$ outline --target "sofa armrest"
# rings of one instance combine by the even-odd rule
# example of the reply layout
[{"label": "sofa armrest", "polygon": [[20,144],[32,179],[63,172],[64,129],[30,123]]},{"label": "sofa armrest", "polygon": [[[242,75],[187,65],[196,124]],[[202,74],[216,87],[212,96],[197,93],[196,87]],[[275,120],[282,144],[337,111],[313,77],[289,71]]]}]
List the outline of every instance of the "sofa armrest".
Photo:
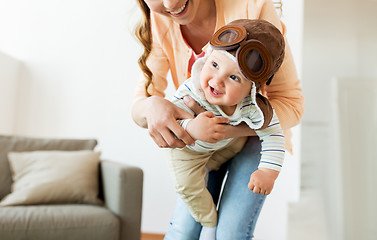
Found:
[{"label": "sofa armrest", "polygon": [[101,168],[103,191],[104,198],[106,207],[117,215],[120,219],[120,240],[140,240],[141,224],[142,198],[143,184],[143,171],[138,167],[116,162],[106,161],[101,161]]}]

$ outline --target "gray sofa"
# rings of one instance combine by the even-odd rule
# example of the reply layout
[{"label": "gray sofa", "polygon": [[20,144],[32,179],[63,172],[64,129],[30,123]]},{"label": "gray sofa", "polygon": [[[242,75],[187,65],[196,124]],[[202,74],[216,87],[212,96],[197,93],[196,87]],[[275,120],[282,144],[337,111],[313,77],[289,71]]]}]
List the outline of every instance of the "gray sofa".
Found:
[{"label": "gray sofa", "polygon": [[[98,239],[109,240],[140,240],[140,235],[143,179],[143,171],[139,168],[119,163],[101,160],[99,176],[100,184],[100,197],[104,202],[104,206],[77,204],[47,205],[19,206],[0,207],[0,240],[31,239],[42,240],[59,239],[70,240]],[[92,150],[97,145],[97,140],[55,139],[42,139],[0,135],[0,199],[4,198],[11,190],[12,179],[7,157],[7,153],[11,151],[58,150]]]}]

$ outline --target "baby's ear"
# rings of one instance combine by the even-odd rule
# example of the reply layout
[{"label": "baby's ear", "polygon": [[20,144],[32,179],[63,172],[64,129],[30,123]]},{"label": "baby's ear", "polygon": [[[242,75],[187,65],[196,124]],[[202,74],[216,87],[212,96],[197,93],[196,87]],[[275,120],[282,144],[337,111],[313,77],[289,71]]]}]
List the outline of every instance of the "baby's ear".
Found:
[{"label": "baby's ear", "polygon": [[258,106],[261,110],[263,114],[264,122],[262,127],[257,130],[265,129],[270,123],[272,119],[273,115],[273,110],[272,106],[270,102],[267,98],[262,95],[258,93],[257,95],[256,93],[256,102]]}]

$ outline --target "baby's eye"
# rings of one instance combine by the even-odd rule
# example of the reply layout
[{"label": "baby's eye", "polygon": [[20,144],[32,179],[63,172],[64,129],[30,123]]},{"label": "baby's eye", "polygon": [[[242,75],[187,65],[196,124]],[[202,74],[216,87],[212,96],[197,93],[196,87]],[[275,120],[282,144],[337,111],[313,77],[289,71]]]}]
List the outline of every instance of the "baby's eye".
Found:
[{"label": "baby's eye", "polygon": [[240,78],[238,76],[234,75],[230,75],[230,78],[233,80],[240,82]]},{"label": "baby's eye", "polygon": [[218,64],[214,61],[213,60],[212,65],[213,67],[218,68]]}]

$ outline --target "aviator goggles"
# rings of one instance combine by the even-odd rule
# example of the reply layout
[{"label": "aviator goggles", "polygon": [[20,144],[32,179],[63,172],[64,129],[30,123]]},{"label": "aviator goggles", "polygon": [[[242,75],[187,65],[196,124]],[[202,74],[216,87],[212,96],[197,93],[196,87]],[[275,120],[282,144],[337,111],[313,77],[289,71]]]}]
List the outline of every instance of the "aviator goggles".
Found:
[{"label": "aviator goggles", "polygon": [[226,25],[215,32],[215,33],[210,41],[211,46],[216,50],[236,50],[236,59],[238,67],[241,73],[245,78],[258,83],[263,84],[267,82],[267,86],[269,84],[270,80],[268,75],[272,67],[272,58],[269,52],[263,44],[263,43],[255,39],[247,40],[248,32],[243,26],[237,25]]}]

